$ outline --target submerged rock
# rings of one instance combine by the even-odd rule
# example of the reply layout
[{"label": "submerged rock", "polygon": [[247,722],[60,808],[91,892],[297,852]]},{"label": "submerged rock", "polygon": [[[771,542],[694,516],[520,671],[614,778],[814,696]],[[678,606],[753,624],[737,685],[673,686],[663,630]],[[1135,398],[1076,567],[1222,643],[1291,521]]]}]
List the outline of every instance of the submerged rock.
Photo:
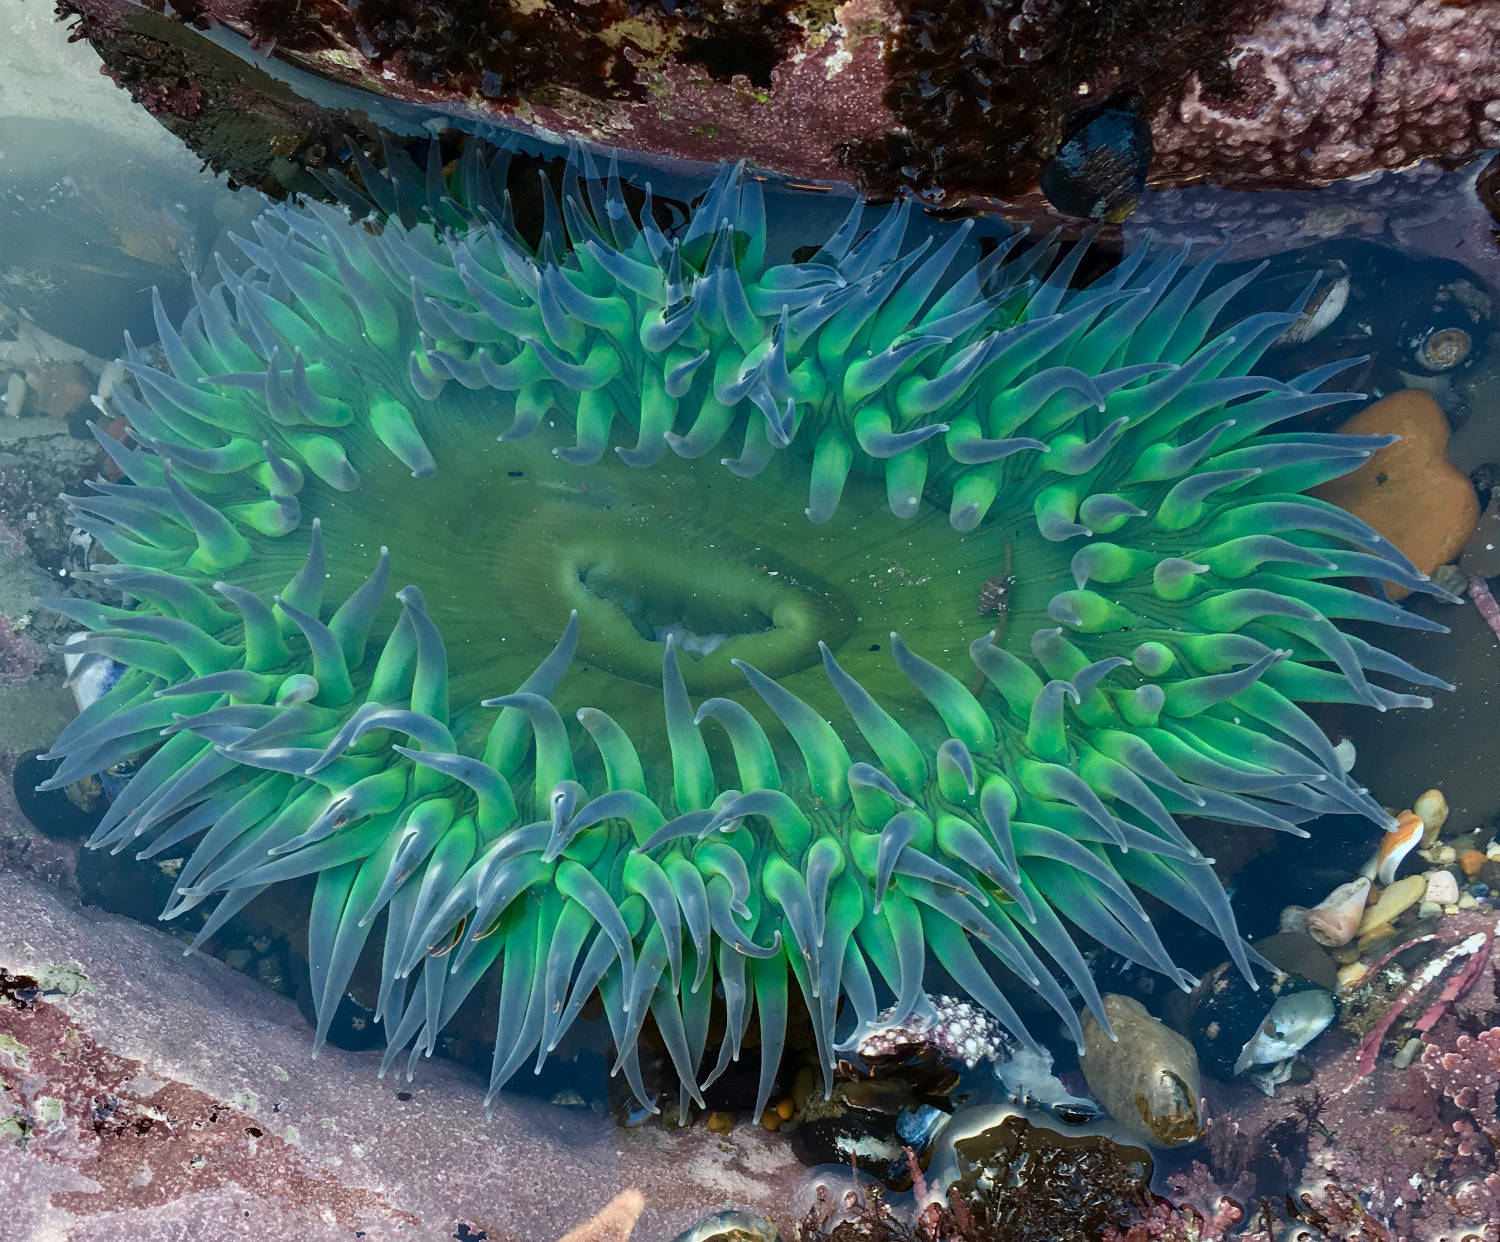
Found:
[{"label": "submerged rock", "polygon": [[773,1220],[756,1210],[729,1209],[712,1214],[697,1222],[674,1238],[672,1242],[783,1242]]},{"label": "submerged rock", "polygon": [[1278,969],[1290,974],[1301,976],[1330,991],[1337,990],[1336,964],[1325,948],[1313,937],[1304,933],[1282,932],[1254,941],[1254,948]]},{"label": "submerged rock", "polygon": [[1500,490],[1491,492],[1491,497],[1477,525],[1462,549],[1458,563],[1459,569],[1466,574],[1474,574],[1487,578],[1500,576]]},{"label": "submerged rock", "polygon": [[[623,1131],[585,1111],[507,1094],[482,1111],[483,1080],[442,1059],[424,1061],[414,1082],[373,1077],[379,1054],[329,1047],[310,1059],[311,1035],[293,1003],[202,954],[183,960],[180,941],[75,901],[57,887],[11,867],[0,869],[0,972],[36,981],[24,1009],[0,995],[0,1043],[12,1036],[30,1056],[25,1070],[3,1053],[7,1108],[28,1117],[34,1138],[24,1149],[0,1141],[0,1186],[5,1197],[4,1237],[255,1239],[259,1242],[335,1242],[358,1237],[427,1240],[468,1236],[553,1242],[636,1187],[635,1242],[662,1242],[732,1198],[744,1207],[775,1215],[790,1236],[788,1206],[805,1174],[781,1138],[746,1125],[724,1136],[701,1127]],[[0,832],[26,831],[0,809]]]},{"label": "submerged rock", "polygon": [[1117,1038],[1112,1041],[1091,1013],[1084,1020],[1085,1050],[1081,1064],[1088,1087],[1118,1122],[1160,1147],[1173,1147],[1196,1140],[1202,1132],[1202,1084],[1194,1045],[1149,1013],[1136,999],[1110,993],[1103,998],[1106,1016]]}]

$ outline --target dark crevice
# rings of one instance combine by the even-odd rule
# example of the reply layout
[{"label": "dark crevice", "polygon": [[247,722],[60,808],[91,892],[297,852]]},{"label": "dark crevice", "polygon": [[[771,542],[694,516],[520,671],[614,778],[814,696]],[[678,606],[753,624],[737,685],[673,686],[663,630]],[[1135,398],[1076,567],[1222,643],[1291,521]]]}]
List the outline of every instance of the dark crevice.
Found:
[{"label": "dark crevice", "polygon": [[960,0],[937,7],[928,0],[902,0],[900,27],[885,56],[890,83],[884,98],[903,128],[847,147],[847,164],[874,192],[891,193],[908,186],[934,201],[958,192],[1017,193],[1033,189],[1044,166],[1080,114],[1128,96],[1145,115],[1178,91],[1189,75],[1197,72],[1211,96],[1233,90],[1228,54],[1234,33],[1249,28],[1265,0]]}]

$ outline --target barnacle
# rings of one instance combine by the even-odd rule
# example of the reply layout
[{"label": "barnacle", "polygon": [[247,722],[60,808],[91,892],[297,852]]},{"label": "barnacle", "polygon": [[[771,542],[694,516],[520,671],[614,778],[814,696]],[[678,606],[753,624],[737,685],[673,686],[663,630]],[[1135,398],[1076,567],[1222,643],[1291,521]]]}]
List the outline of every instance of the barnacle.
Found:
[{"label": "barnacle", "polygon": [[164,367],[127,348],[133,390],[113,396],[137,443],[102,441],[128,481],[95,484],[72,510],[115,561],[100,572],[126,603],[54,602],[87,629],[71,645],[125,671],[58,739],[56,785],[133,757],[141,761],[91,843],[150,856],[191,844],[165,918],[217,898],[200,941],[272,884],[315,875],[307,938],[320,1042],[360,955],[378,953],[387,1066],[426,1053],[465,997],[482,984],[499,996],[491,1094],[534,1056],[538,1066],[597,993],[625,1076],[644,1100],[637,1037],[652,1019],[690,1100],[739,1056],[753,1014],[759,1025],[761,1103],[772,1087],[794,987],[808,1011],[826,1070],[838,1042],[891,1006],[910,1014],[937,973],[1030,1041],[1009,996],[1031,989],[1080,1037],[1065,980],[1104,1021],[1078,933],[1185,984],[1133,890],[1149,891],[1221,936],[1242,969],[1251,963],[1220,884],[1175,819],[1184,813],[1284,831],[1332,809],[1390,819],[1349,777],[1298,701],[1424,704],[1371,678],[1441,684],[1337,625],[1347,619],[1436,628],[1344,583],[1372,578],[1432,590],[1402,555],[1357,519],[1302,492],[1357,465],[1385,440],[1275,429],[1355,394],[1319,392],[1338,364],[1283,382],[1251,371],[1297,311],[1214,325],[1243,280],[1214,281],[1214,263],[1139,249],[1096,284],[1074,288],[1080,253],[1010,240],[976,261],[965,224],[911,246],[904,203],[866,229],[859,205],[806,262],[773,259],[759,186],[726,168],[683,220],[664,226],[651,199],[631,212],[616,177],[571,165],[536,247],[513,224],[501,161],[466,160],[448,187],[439,168],[365,178],[375,220],[316,203],[270,208],[178,328],[156,305]]}]

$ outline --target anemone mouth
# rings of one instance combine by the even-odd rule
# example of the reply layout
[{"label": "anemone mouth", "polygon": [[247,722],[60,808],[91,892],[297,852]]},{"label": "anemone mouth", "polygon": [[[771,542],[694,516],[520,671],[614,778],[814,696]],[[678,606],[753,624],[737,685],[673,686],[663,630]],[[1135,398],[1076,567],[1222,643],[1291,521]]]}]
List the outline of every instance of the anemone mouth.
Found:
[{"label": "anemone mouth", "polygon": [[422,1055],[475,988],[490,988],[499,1014],[490,1092],[555,1048],[586,1003],[599,996],[631,1088],[645,1101],[636,1038],[654,1021],[689,1101],[738,1057],[753,1013],[762,1047],[759,1113],[774,1081],[793,988],[809,1012],[827,1079],[840,1041],[890,1007],[910,1014],[936,971],[1030,1041],[1010,994],[1033,990],[1081,1040],[1064,979],[1108,1027],[1077,936],[1185,983],[1134,892],[1146,888],[1222,938],[1242,970],[1251,967],[1221,886],[1176,823],[1184,813],[1286,831],[1329,809],[1389,818],[1347,775],[1300,701],[1422,705],[1378,679],[1440,684],[1336,625],[1342,619],[1420,625],[1397,607],[1340,585],[1364,576],[1434,590],[1397,551],[1359,521],[1301,493],[1363,462],[1375,441],[1273,430],[1287,419],[1357,395],[1318,391],[1339,365],[1284,383],[1252,370],[1295,313],[1215,325],[1234,290],[1178,255],[1137,253],[1097,286],[1072,288],[1079,253],[996,254],[964,267],[962,227],[936,247],[904,245],[905,205],[865,232],[858,207],[806,264],[770,261],[758,187],[727,169],[675,230],[626,210],[617,182],[573,172],[537,249],[515,231],[495,167],[468,161],[458,200],[441,196],[442,169],[364,178],[384,222],[370,229],[320,205],[274,208],[240,244],[251,266],[204,290],[180,331],[157,306],[165,367],[129,353],[136,390],[115,395],[139,446],[105,445],[129,481],[73,500],[75,517],[117,561],[101,572],[123,603],[55,602],[90,631],[72,646],[117,661],[125,671],[58,739],[56,785],[135,757],[142,761],[90,844],[186,854],[166,917],[217,899],[200,941],[270,885],[315,875],[308,934],[319,1042],[358,961],[378,954],[388,1064]]},{"label": "anemone mouth", "polygon": [[[765,602],[758,599],[704,598],[700,589],[683,576],[654,574],[646,565],[623,566],[592,559],[575,571],[579,587],[589,599],[616,610],[644,642],[661,644],[674,639],[683,657],[706,658],[730,639],[763,636],[775,630],[795,631],[803,648],[816,650],[811,630],[792,609],[772,606],[772,614],[765,611]],[[811,664],[811,655],[800,666]]]},{"label": "anemone mouth", "polygon": [[[836,603],[819,608],[816,596],[793,581],[778,583],[780,571],[763,568],[759,577],[736,583],[723,592],[706,585],[722,575],[724,563],[665,563],[638,546],[621,556],[586,554],[569,570],[577,585],[576,597],[584,631],[634,632],[639,642],[625,641],[595,661],[610,672],[647,684],[658,685],[663,645],[674,642],[690,689],[713,692],[740,688],[731,661],[743,658],[779,678],[812,667],[819,659],[817,643],[823,633],[847,632],[848,624]],[[750,569],[739,559],[730,562],[734,569]]]}]

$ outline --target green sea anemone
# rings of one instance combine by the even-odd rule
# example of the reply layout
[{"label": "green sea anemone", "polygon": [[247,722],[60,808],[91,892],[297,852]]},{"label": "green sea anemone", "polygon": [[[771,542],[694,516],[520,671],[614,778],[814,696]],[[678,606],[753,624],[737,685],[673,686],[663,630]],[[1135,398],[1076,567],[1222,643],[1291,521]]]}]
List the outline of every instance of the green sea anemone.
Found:
[{"label": "green sea anemone", "polygon": [[1356,466],[1385,441],[1274,428],[1357,395],[1319,392],[1341,363],[1284,382],[1250,373],[1295,311],[1215,326],[1243,279],[1216,282],[1214,264],[1141,248],[1087,288],[1074,288],[1081,252],[1009,240],[976,261],[968,224],[911,246],[904,202],[866,231],[859,205],[805,262],[772,258],[759,185],[729,168],[675,225],[651,198],[630,211],[617,178],[571,167],[536,246],[515,227],[500,165],[467,160],[448,199],[439,174],[365,177],[377,219],[314,203],[270,208],[178,329],[157,306],[163,367],[127,349],[134,390],[113,396],[137,443],[102,441],[127,479],[72,501],[76,519],[114,560],[99,574],[126,602],[55,601],[85,629],[71,648],[124,666],[118,682],[64,730],[54,784],[138,760],[90,843],[149,857],[191,843],[166,919],[217,897],[200,942],[271,884],[315,876],[307,936],[319,1041],[362,953],[378,953],[388,1063],[427,1052],[464,998],[483,983],[499,1004],[491,1095],[533,1057],[538,1066],[597,994],[624,1074],[644,1101],[637,1040],[650,1017],[690,1100],[734,1061],[757,1015],[762,1107],[774,1082],[795,986],[828,1071],[848,1031],[918,1008],[937,968],[1024,1040],[1032,1039],[1008,996],[1034,991],[1080,1036],[1065,982],[1104,1020],[1077,933],[1186,985],[1134,892],[1150,893],[1222,937],[1242,969],[1250,963],[1219,881],[1174,818],[1184,814],[1287,831],[1328,810],[1390,819],[1350,778],[1299,702],[1427,703],[1371,679],[1441,684],[1339,626],[1343,619],[1437,628],[1355,587],[1369,579],[1433,588],[1376,532],[1305,491]]}]

